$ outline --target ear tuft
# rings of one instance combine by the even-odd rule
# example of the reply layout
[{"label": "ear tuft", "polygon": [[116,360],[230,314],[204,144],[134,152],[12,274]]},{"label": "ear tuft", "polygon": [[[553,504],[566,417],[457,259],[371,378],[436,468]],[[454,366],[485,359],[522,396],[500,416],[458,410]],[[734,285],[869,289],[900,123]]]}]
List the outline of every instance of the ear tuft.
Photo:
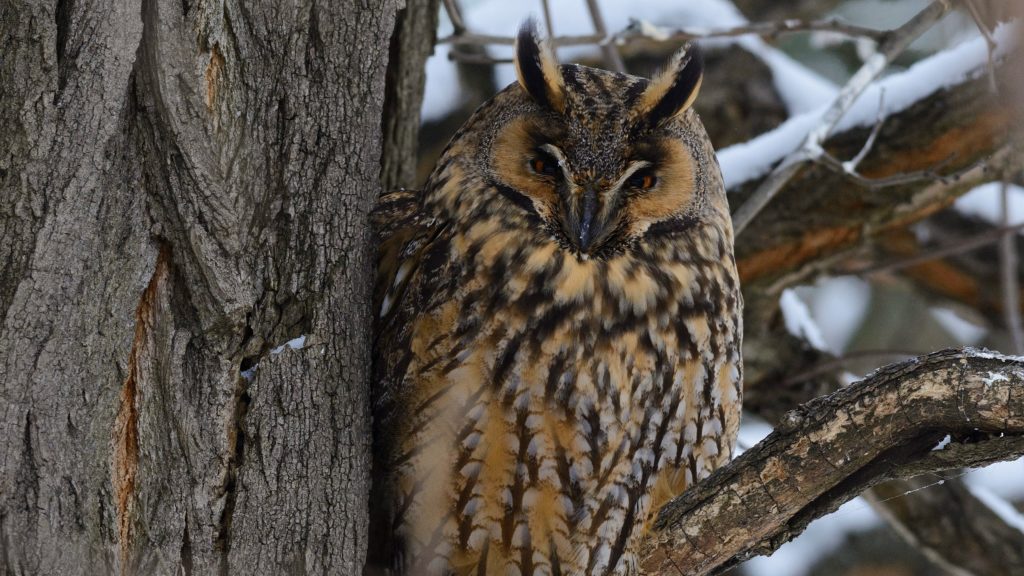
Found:
[{"label": "ear tuft", "polygon": [[672,57],[666,68],[651,81],[640,100],[639,112],[653,126],[664,122],[686,111],[693,103],[699,91],[702,80],[704,65],[702,52],[696,45],[688,43]]},{"label": "ear tuft", "polygon": [[547,42],[540,39],[535,22],[532,18],[524,22],[517,36],[515,47],[515,67],[519,83],[528,94],[539,104],[560,112],[564,112],[565,94],[564,82],[556,59]]}]

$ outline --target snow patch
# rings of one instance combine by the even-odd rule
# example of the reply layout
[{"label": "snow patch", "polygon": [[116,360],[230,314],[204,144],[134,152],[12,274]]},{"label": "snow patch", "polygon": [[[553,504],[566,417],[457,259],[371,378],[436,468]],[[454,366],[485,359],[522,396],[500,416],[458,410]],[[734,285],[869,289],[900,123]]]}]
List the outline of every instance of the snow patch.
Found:
[{"label": "snow patch", "polygon": [[987,377],[982,380],[986,386],[991,386],[997,382],[1004,381],[1011,381],[1006,375],[996,372],[989,371]]},{"label": "snow patch", "polygon": [[841,276],[821,279],[813,285],[799,288],[798,293],[807,304],[818,328],[828,345],[828,349],[838,352],[844,351],[861,325],[870,304],[871,288],[869,284],[861,279],[853,276]]},{"label": "snow patch", "polygon": [[[879,117],[887,117],[905,109],[933,93],[985,73],[988,55],[984,38],[978,37],[918,62],[903,72],[893,74],[873,84],[865,90],[839,122],[832,133],[836,133],[858,127],[873,125]],[[777,128],[747,142],[728,147],[719,152],[718,156],[727,189],[732,189],[740,184],[769,172],[775,164],[800,146],[807,135],[818,123],[830,104],[826,104],[812,111],[792,117]],[[994,35],[998,43],[995,56],[1000,58],[1007,54],[1015,44],[1016,25],[1004,24],[997,28]],[[881,90],[886,96],[880,100]]]},{"label": "snow patch", "polygon": [[1007,525],[1011,526],[1024,533],[1024,515],[1013,506],[1010,502],[987,489],[981,486],[968,486],[971,493],[981,501],[1000,517]]},{"label": "snow patch", "polygon": [[937,307],[929,310],[932,317],[939,323],[942,328],[956,339],[960,343],[966,345],[973,345],[978,343],[987,335],[988,331],[984,327],[978,326],[959,316],[953,309]]},{"label": "snow patch", "polygon": [[785,544],[768,557],[756,557],[743,564],[747,576],[805,576],[814,564],[845,545],[850,534],[867,531],[881,524],[881,520],[864,499],[858,497],[841,506],[836,512],[818,519],[811,523],[801,535],[792,541]]},{"label": "snow patch", "polygon": [[1024,362],[1024,356],[1014,355],[1009,355],[991,351],[983,348],[982,349],[976,348],[970,348],[968,351],[974,356],[985,359],[991,359],[1003,361],[1020,362]]},{"label": "snow patch", "polygon": [[[953,207],[962,214],[980,219],[993,225],[1002,225],[1002,196],[1003,184],[999,182],[990,182],[974,188],[956,200]],[[1007,189],[1008,225],[1012,226],[1024,222],[1024,187],[1010,184]]]},{"label": "snow patch", "polygon": [[931,449],[931,451],[940,451],[950,444],[951,440],[951,436],[947,434],[938,444]]},{"label": "snow patch", "polygon": [[816,349],[826,351],[830,350],[827,343],[813,319],[807,306],[793,289],[785,289],[780,298],[780,304],[783,314],[787,331],[791,334],[804,339]]},{"label": "snow patch", "polygon": [[1015,461],[994,463],[983,468],[973,470],[965,477],[965,482],[971,489],[980,488],[987,490],[1004,499],[1015,501],[1024,500],[1024,484],[1021,480],[1024,475],[1024,458]]},{"label": "snow patch", "polygon": [[298,350],[303,348],[306,341],[306,335],[302,335],[289,341],[270,350],[271,355],[277,355],[281,353],[286,349]]},{"label": "snow patch", "polygon": [[737,438],[737,444],[735,452],[735,457],[756,445],[765,438],[773,431],[773,427],[765,421],[751,414],[744,413],[742,419]]}]

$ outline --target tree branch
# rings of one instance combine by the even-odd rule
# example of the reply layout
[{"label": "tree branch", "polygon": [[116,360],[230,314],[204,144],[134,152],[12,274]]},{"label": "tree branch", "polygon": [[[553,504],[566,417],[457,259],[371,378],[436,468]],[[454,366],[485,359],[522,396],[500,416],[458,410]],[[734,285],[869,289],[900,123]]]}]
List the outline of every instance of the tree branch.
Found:
[{"label": "tree branch", "polygon": [[[803,531],[810,521],[832,511],[851,498],[882,481],[1014,458],[1024,455],[1024,358],[1004,356],[972,349],[942,351],[882,368],[865,380],[807,404],[786,415],[777,430],[759,444],[661,509],[642,564],[649,573],[668,573],[673,565],[684,567],[688,575],[714,574],[754,555],[770,553]],[[932,448],[947,434],[965,439],[938,451]]]},{"label": "tree branch", "polygon": [[825,140],[860,95],[881,72],[918,37],[926,31],[951,9],[950,0],[936,0],[900,27],[896,29],[880,44],[878,52],[871,56],[839,92],[815,128],[808,133],[802,146],[787,156],[772,172],[759,187],[734,214],[733,221],[736,236],[740,235],[755,217],[797,173],[803,164],[819,157]]},{"label": "tree branch", "polygon": [[[1019,166],[1022,158],[1013,146],[1013,111],[990,93],[984,76],[972,76],[963,81],[933,93],[901,111],[889,114],[872,148],[856,170],[872,183],[894,183],[911,174],[934,171],[937,164],[952,157],[944,169],[954,176],[929,182],[911,181],[883,187],[867,186],[821,162],[807,163],[779,194],[778,201],[769,205],[736,240],[736,253],[745,295],[748,325],[758,326],[776,311],[779,291],[819,273],[834,270],[848,273],[851,266],[860,272],[875,263],[848,259],[876,240],[944,209],[959,195],[977,185],[992,180],[1001,171]],[[840,158],[854,157],[862,147],[872,128],[858,127],[832,135],[824,145],[830,156]],[[731,186],[728,199],[735,210],[763,180],[756,179]],[[1001,61],[997,70],[1004,83],[1010,75],[1014,60]]]}]

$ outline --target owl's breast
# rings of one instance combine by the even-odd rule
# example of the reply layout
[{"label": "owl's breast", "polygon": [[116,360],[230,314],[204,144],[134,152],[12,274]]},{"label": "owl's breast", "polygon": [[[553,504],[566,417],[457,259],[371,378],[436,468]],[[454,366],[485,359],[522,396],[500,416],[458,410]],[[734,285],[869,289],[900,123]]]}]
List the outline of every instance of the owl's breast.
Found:
[{"label": "owl's breast", "polygon": [[409,533],[428,546],[441,533],[445,560],[452,565],[479,565],[482,553],[489,562],[521,564],[528,555],[530,563],[561,563],[561,573],[595,573],[624,561],[653,509],[728,458],[738,420],[740,370],[736,313],[719,294],[732,286],[728,270],[717,271],[713,261],[695,262],[692,251],[671,248],[649,252],[650,260],[632,255],[610,260],[584,259],[563,250],[553,241],[525,242],[511,233],[494,232],[476,239],[468,233],[451,252],[471,255],[461,263],[460,288],[415,322],[408,376],[415,384],[410,403],[406,485],[420,503],[449,501],[455,513],[446,520],[418,509]]}]

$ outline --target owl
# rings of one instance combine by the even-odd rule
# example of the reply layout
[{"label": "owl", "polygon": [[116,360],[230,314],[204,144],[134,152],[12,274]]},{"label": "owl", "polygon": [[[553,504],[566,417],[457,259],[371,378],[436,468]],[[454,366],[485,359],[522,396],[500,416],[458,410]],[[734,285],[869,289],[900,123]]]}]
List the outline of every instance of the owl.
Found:
[{"label": "owl", "polygon": [[373,216],[379,243],[374,354],[374,463],[367,575],[544,575],[639,574],[637,548],[660,506],[728,460],[733,452],[741,401],[741,297],[733,252],[731,221],[720,171],[710,141],[691,106],[702,80],[702,59],[694,46],[683,50],[652,80],[575,65],[559,65],[530,22],[518,34],[514,57],[518,80],[482,105],[450,141],[422,191],[385,194]]}]

